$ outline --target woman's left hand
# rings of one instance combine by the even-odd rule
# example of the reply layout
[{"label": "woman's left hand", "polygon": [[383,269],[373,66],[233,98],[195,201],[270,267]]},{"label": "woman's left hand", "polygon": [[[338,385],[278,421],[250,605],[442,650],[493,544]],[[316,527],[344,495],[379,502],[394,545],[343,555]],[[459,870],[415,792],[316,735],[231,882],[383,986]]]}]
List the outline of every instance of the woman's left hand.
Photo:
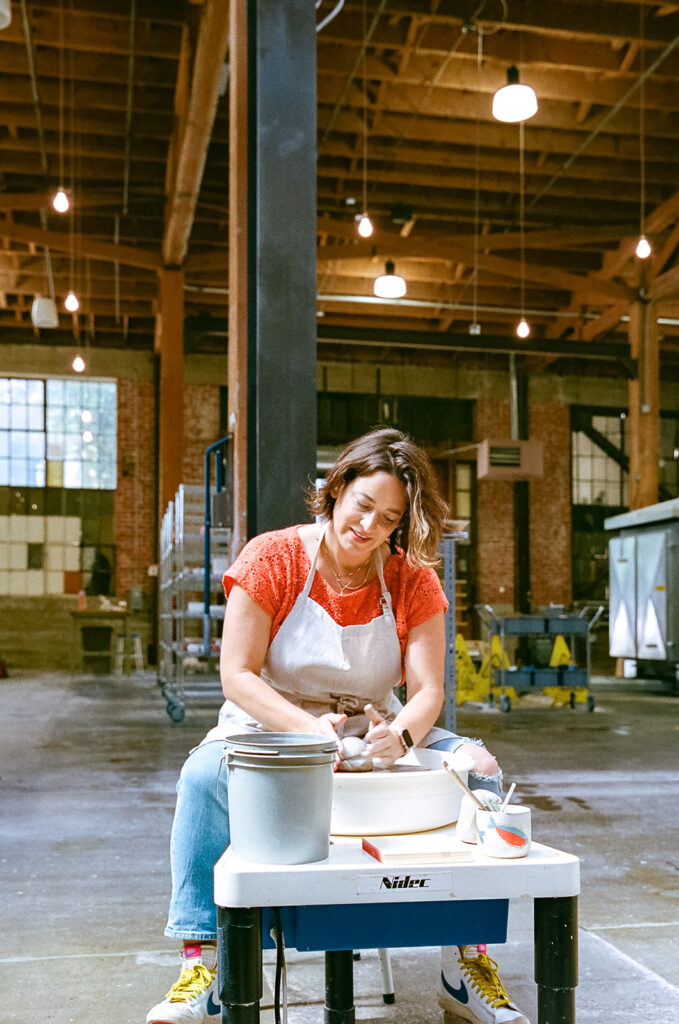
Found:
[{"label": "woman's left hand", "polygon": [[394,726],[388,725],[385,721],[378,724],[372,725],[365,737],[366,745],[365,756],[378,761],[381,767],[388,767],[404,755],[403,743],[398,732]]}]

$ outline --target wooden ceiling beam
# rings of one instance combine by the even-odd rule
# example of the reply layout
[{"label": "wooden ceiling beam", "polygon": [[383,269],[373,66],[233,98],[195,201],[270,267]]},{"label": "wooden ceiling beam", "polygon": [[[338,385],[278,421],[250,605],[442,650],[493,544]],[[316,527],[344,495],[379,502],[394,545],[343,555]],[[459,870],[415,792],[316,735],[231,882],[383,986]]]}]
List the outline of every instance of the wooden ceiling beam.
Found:
[{"label": "wooden ceiling beam", "polygon": [[[388,106],[385,112],[412,116],[412,111],[417,111],[419,120],[425,118],[440,118],[451,127],[449,138],[453,139],[451,121],[491,122],[491,94],[454,89],[431,88],[425,85],[404,85],[396,81],[389,89]],[[583,125],[578,125],[573,108],[573,100],[540,98],[539,125],[544,128],[555,128],[561,131],[573,131],[578,128],[587,131],[596,126],[597,115]],[[656,136],[676,139],[679,135],[679,115],[675,110],[647,110],[644,114],[646,130],[650,138]],[[318,79],[319,127],[323,127],[322,111],[324,107],[335,107],[342,93],[341,80],[320,74]],[[606,128],[606,134],[626,135],[638,138],[639,124],[639,112],[625,105]],[[349,107],[360,109],[360,99],[358,88],[352,86],[346,99]],[[504,126],[502,134],[505,139],[518,135],[518,127]],[[531,147],[526,138],[526,149]],[[418,133],[418,127],[414,124],[413,129]],[[579,141],[584,137],[581,130]]]},{"label": "wooden ceiling beam", "polygon": [[78,234],[73,235],[21,225],[0,220],[0,237],[9,239],[16,242],[30,243],[68,253],[74,251],[77,256],[89,256],[96,259],[109,260],[144,269],[154,270],[161,266],[160,256],[155,253],[97,240]]},{"label": "wooden ceiling beam", "polygon": [[199,28],[190,94],[183,133],[177,144],[176,175],[169,192],[166,226],[162,247],[163,266],[181,266],[186,255],[214,120],[219,99],[219,85],[228,47],[229,5],[220,0],[206,0]]},{"label": "wooden ceiling beam", "polygon": [[[105,117],[99,116],[89,111],[78,112],[78,131],[80,135],[103,138],[110,136],[123,139],[125,132],[125,111],[121,105],[120,109],[108,110]],[[137,111],[134,116],[135,135],[142,139],[162,140],[166,144],[171,131],[173,120],[169,107],[152,115]],[[35,111],[32,103],[0,102],[0,116],[2,123],[13,129],[21,129],[31,132],[35,131]],[[59,114],[56,106],[43,108],[42,120],[45,131],[55,133],[59,132]]]},{"label": "wooden ceiling beam", "polygon": [[[435,91],[429,79],[431,75],[431,58],[411,56],[406,72],[384,66],[376,77],[381,87],[398,85],[400,90],[425,93],[434,90],[439,96],[448,93],[471,93],[488,97],[489,115],[491,97],[500,86],[506,83],[506,62],[485,60],[481,75],[473,62],[450,61],[436,78]],[[553,65],[527,68],[522,62],[523,73],[522,78],[532,86],[539,97],[541,114],[545,101],[594,105],[615,106],[639,77],[636,71],[600,74],[588,70],[581,72],[572,68],[560,68]],[[665,69],[662,65],[662,70],[646,82],[644,90],[644,107],[649,110],[676,110],[677,78],[661,74]],[[324,67],[319,73],[319,82],[338,80],[334,68],[329,70]],[[638,91],[629,96],[627,108],[639,108],[640,96]],[[355,103],[356,96],[350,93],[346,100]]]},{"label": "wooden ceiling beam", "polygon": [[[395,168],[381,168],[370,175],[370,180],[401,185],[406,175],[410,187],[442,191],[454,189],[472,191],[475,185],[467,169],[457,171],[440,167],[426,170]],[[571,178],[563,174],[550,189],[550,196],[578,197],[584,201],[608,200],[611,196],[610,179],[593,179]],[[518,167],[516,162],[511,170],[504,173],[493,164],[492,170],[485,170],[479,174],[479,188],[483,192],[513,193],[519,195]],[[639,187],[638,180],[625,181],[619,177],[616,186],[616,200],[623,202],[639,203]],[[549,170],[538,172],[526,168],[528,180],[527,196],[538,191],[551,177]],[[650,205],[661,202],[668,189],[647,179],[646,190],[647,201]],[[341,165],[329,166],[326,160],[318,168],[318,180],[344,176]],[[355,182],[359,175],[351,174],[350,179]]]},{"label": "wooden ceiling beam", "polygon": [[[372,139],[369,149],[369,176],[379,178],[382,173],[380,165],[386,164],[408,175],[411,166],[428,167],[432,173],[439,173],[439,169],[465,169],[469,175],[470,163],[476,159],[464,145],[434,150],[402,144],[397,148],[385,145],[382,139]],[[635,158],[592,158],[585,155],[568,169],[567,180],[610,180],[615,177],[639,184],[639,162],[638,153]],[[679,174],[679,154],[676,147],[660,160],[646,161],[646,177],[654,183],[676,184]],[[479,168],[486,168],[490,165],[495,173],[503,172],[518,175],[518,155],[504,150],[491,150],[484,147],[479,154]],[[530,178],[535,174],[550,176],[559,169],[563,161],[542,151],[527,153],[525,157],[526,175]],[[350,161],[353,150],[342,138],[329,141],[324,150],[324,157],[319,163],[319,173],[324,173],[333,158]]]},{"label": "wooden ceiling beam", "polygon": [[[621,59],[619,48],[611,46],[613,36],[580,38],[575,46],[568,35],[546,35],[529,32],[499,32],[483,36],[483,63],[495,61],[505,66],[520,65],[529,75],[535,70],[555,68],[587,73],[593,76],[614,74],[630,70],[638,57],[638,32],[622,43],[626,46],[625,56]],[[421,31],[413,51],[414,58],[428,61],[432,71],[441,66],[454,46],[456,61],[477,65],[477,37],[473,32],[461,37],[458,26],[440,22],[436,31]],[[349,56],[360,44],[360,18],[353,21],[335,19],[319,37],[319,64],[331,73],[346,74]],[[378,54],[368,53],[367,72],[369,77],[378,79],[387,65]],[[671,54],[662,65],[662,75],[671,77],[679,75],[679,55]],[[406,38],[392,34],[389,40],[391,52],[398,54],[407,45]],[[654,54],[664,43],[650,43],[648,47]]]},{"label": "wooden ceiling beam", "polygon": [[[65,4],[52,7],[36,4],[31,8],[31,32],[35,49],[60,47],[62,37],[70,51],[127,55],[129,50],[129,10],[118,5],[119,16],[100,17],[98,4],[96,12],[74,10]],[[179,45],[183,11],[177,7],[178,16],[173,25],[167,16],[159,21],[149,20],[138,13],[135,29],[135,56],[169,58],[176,57]],[[22,45],[24,41],[21,19],[17,16],[3,32],[3,39]],[[171,5],[167,5],[167,11],[172,9]],[[60,32],[63,23],[63,37]]]},{"label": "wooden ceiling beam", "polygon": [[[476,144],[476,118],[471,116],[462,118],[460,109],[450,104],[455,116],[428,117],[422,116],[414,118],[406,112],[387,111],[383,115],[381,125],[381,137],[396,140],[407,139],[413,146],[417,142],[446,147],[468,146],[473,150]],[[581,145],[585,129],[577,126],[573,118],[568,126],[548,126],[543,122],[536,124],[528,122],[525,127],[525,151],[552,153],[567,157]],[[626,134],[618,132],[601,133],[587,147],[587,157],[638,159],[639,145],[637,116],[637,131]],[[490,120],[488,111],[488,119],[483,118],[482,133],[483,150],[511,151],[519,145],[509,144],[516,135],[515,128]],[[646,160],[676,159],[676,143],[661,130],[655,136],[649,131],[646,138]],[[335,124],[335,134],[354,134],[360,130],[360,112],[356,109],[345,109],[338,114]],[[328,107],[321,105],[318,112],[319,130],[323,130],[328,113]]]},{"label": "wooden ceiling beam", "polygon": [[[571,228],[567,227],[548,230],[525,231],[524,242],[526,248],[562,248],[582,246],[599,249],[602,242],[620,241],[620,229],[609,225],[593,225],[585,227]],[[318,232],[330,238],[342,238],[364,248],[366,253],[373,242],[358,240],[353,222],[327,217],[319,217],[317,223]],[[517,231],[489,233],[483,231],[483,248],[486,252],[519,247],[522,235]],[[411,235],[408,245],[398,241],[399,236],[381,232],[377,237],[386,236],[391,244],[392,239],[404,250],[410,247],[414,253],[417,247],[426,253],[428,245],[442,242],[441,237],[418,227],[416,236]],[[446,235],[446,241],[459,245],[474,245],[474,233]]]}]

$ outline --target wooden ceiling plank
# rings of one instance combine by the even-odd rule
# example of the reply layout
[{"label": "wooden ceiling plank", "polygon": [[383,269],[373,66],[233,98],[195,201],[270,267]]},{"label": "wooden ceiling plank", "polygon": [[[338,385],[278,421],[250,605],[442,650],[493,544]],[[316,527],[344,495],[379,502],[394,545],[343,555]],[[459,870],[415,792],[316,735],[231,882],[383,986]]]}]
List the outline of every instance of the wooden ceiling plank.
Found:
[{"label": "wooden ceiling plank", "polygon": [[[36,47],[59,48],[61,37],[61,18],[63,15],[63,37],[67,42],[68,48],[78,52],[127,55],[129,47],[129,11],[124,7],[124,17],[99,16],[92,11],[77,11],[64,4],[62,13],[57,6],[50,8],[40,5],[33,6],[31,13],[31,24],[33,40]],[[167,58],[177,57],[181,30],[181,15],[175,25],[150,20],[138,15],[135,33],[135,53],[141,56]],[[7,40],[23,44],[22,20],[16,17],[3,33]]]},{"label": "wooden ceiling plank", "polygon": [[653,264],[647,276],[647,280],[650,285],[659,275],[661,271],[679,244],[679,223],[676,223],[664,244],[658,253],[653,258]]},{"label": "wooden ceiling plank", "polygon": [[599,336],[615,327],[627,313],[629,309],[629,304],[621,304],[612,307],[604,312],[595,320],[588,320],[584,325],[581,332],[581,338],[584,340],[593,340]]},{"label": "wooden ceiling plank", "polygon": [[32,242],[40,246],[65,252],[75,251],[77,255],[87,255],[97,259],[115,261],[143,269],[155,270],[161,266],[160,256],[151,252],[97,240],[78,234],[73,235],[0,221],[0,236],[28,244]]},{"label": "wooden ceiling plank", "polygon": [[166,226],[162,247],[163,265],[168,266],[181,266],[185,259],[213,125],[219,99],[220,78],[228,47],[229,5],[220,0],[206,0],[199,27],[190,96],[184,132],[178,147],[176,176],[169,196]]}]

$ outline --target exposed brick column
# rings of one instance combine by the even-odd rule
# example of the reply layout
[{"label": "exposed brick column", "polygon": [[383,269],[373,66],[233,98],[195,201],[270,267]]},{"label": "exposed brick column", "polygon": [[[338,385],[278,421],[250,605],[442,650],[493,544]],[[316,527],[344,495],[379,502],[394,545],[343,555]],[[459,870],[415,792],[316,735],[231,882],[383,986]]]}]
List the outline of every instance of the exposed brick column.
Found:
[{"label": "exposed brick column", "polygon": [[543,443],[543,478],[530,481],[530,534],[532,603],[537,606],[547,606],[550,602],[569,606],[572,600],[571,579],[571,509],[570,424],[569,405],[554,402],[531,406],[530,414],[530,437]]},{"label": "exposed brick column", "polygon": [[157,561],[154,508],[156,495],[155,467],[156,447],[154,385],[151,381],[118,379],[118,461],[114,519],[116,551],[116,590],[119,597],[126,597],[132,586],[142,586],[147,596],[153,591],[153,582],[147,575],[147,567]]},{"label": "exposed brick column", "polygon": [[[477,500],[476,504],[477,566],[476,592],[478,601],[502,608],[513,607],[514,599],[514,539],[513,486],[512,482],[500,482],[480,480],[477,484]],[[479,398],[475,406],[475,432],[477,442],[487,438],[501,438],[510,436],[510,405],[493,399]]]}]

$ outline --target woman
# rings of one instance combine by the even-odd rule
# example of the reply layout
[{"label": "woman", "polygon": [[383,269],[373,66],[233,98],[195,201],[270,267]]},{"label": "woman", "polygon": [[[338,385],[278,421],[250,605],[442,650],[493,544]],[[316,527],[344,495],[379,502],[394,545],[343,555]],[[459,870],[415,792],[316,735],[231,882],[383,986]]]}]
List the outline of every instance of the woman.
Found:
[{"label": "woman", "polygon": [[[318,521],[261,535],[250,542],[223,578],[227,598],[220,668],[225,700],[217,725],[187,760],[180,777],[171,848],[173,889],[166,935],[184,940],[183,972],[166,997],[147,1015],[147,1024],[218,1021],[219,1007],[216,994],[216,914],[212,894],[213,868],[228,842],[228,809],[224,773],[219,773],[224,736],[252,730],[325,734],[334,737],[342,754],[341,735],[366,737],[365,755],[391,765],[413,744],[469,754],[473,762],[469,785],[500,790],[500,772],[496,761],[481,744],[434,727],[444,699],[445,613],[447,602],[432,566],[436,564],[446,510],[426,454],[399,431],[379,428],[350,443],[339,456],[322,488],[310,496],[309,504]],[[512,1005],[484,949],[470,946],[444,949],[439,1001],[447,1017],[486,1024],[528,1024],[527,1019]],[[407,699],[402,707],[392,692],[405,678]]]}]

